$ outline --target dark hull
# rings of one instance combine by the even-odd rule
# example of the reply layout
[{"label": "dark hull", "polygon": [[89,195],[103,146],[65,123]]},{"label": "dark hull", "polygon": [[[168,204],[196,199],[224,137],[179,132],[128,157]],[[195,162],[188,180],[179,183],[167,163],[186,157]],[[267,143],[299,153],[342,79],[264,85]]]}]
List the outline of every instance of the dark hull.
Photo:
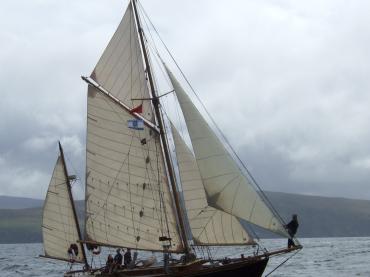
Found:
[{"label": "dark hull", "polygon": [[191,263],[184,265],[179,264],[170,266],[171,273],[165,273],[163,267],[136,268],[131,270],[122,270],[118,272],[106,273],[100,271],[104,269],[96,269],[91,272],[87,272],[82,270],[67,272],[64,277],[79,277],[77,276],[99,277],[167,277],[171,276],[176,277],[220,277],[224,276],[231,277],[261,277],[266,267],[270,257],[272,256],[284,254],[302,249],[302,246],[299,245],[294,247],[277,250],[257,256],[248,257],[244,259],[229,259],[230,263],[223,265],[222,264],[211,266],[207,266],[207,260],[197,260]]},{"label": "dark hull", "polygon": [[[241,263],[226,265],[222,266],[218,268],[214,268],[198,272],[194,272],[193,274],[185,275],[181,276],[191,276],[214,277],[220,277],[229,275],[231,277],[258,277],[262,276],[268,262],[268,258],[265,259],[247,263]],[[178,276],[177,274],[173,276]]]},{"label": "dark hull", "polygon": [[101,273],[95,272],[95,274],[90,274],[86,272],[71,272],[64,275],[69,277],[76,276],[85,276],[108,277],[165,277],[173,276],[174,277],[221,277],[225,276],[236,277],[261,277],[266,267],[268,261],[268,257],[259,257],[257,258],[240,260],[235,260],[226,265],[208,266],[198,262],[187,265],[181,265],[170,267],[170,273],[165,273],[163,267],[143,268],[139,268],[131,270],[123,270],[118,272],[108,273]]}]

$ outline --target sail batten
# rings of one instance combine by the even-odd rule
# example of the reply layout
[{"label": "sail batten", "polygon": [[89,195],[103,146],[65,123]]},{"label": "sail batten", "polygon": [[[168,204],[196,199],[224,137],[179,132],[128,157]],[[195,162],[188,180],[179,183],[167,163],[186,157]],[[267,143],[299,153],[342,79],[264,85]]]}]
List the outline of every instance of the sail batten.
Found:
[{"label": "sail batten", "polygon": [[96,120],[87,120],[86,182],[86,233],[88,238],[100,245],[110,245],[157,251],[163,251],[163,244],[158,238],[165,236],[171,238],[172,251],[181,252],[183,248],[178,232],[171,195],[168,187],[158,133],[147,126],[140,128],[130,128],[129,122],[138,119],[128,111],[123,108],[110,97],[93,86],[88,87],[88,116]]},{"label": "sail batten", "polygon": [[237,164],[214,133],[185,92],[170,70],[165,66],[169,77],[176,93],[187,127],[194,152],[197,164],[206,193],[209,205],[230,214],[266,229],[284,236],[289,237],[283,225],[254,189],[252,185],[242,172]]},{"label": "sail batten", "polygon": [[186,209],[193,237],[194,245],[240,245],[255,244],[252,238],[241,225],[237,218],[222,211],[208,205],[206,194],[198,167],[195,158],[187,146],[174,126],[171,124],[179,173],[181,181]]}]

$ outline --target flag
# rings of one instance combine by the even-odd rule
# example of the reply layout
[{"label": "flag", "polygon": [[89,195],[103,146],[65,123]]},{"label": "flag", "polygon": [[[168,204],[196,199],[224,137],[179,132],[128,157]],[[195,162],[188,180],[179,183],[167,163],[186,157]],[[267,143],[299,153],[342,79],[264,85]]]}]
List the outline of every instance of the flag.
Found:
[{"label": "flag", "polygon": [[143,111],[143,106],[141,103],[140,105],[130,110],[130,113],[142,113]]},{"label": "flag", "polygon": [[128,120],[128,128],[134,129],[137,130],[144,130],[144,121],[140,119],[135,119],[131,120]]}]

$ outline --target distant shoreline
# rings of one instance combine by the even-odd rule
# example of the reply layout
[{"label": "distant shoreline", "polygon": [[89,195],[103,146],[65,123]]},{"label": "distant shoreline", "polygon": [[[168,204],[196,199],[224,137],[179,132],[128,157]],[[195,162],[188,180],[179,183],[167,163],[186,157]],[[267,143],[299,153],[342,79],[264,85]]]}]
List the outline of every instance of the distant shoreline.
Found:
[{"label": "distant shoreline", "polygon": [[[370,200],[358,200],[342,198],[333,198],[318,196],[312,196],[275,192],[266,192],[266,194],[285,221],[290,220],[292,214],[298,214],[299,226],[297,238],[357,238],[370,237]],[[43,200],[26,198],[8,197],[0,196],[0,244],[18,244],[41,243],[42,239],[41,228],[41,223]],[[80,222],[84,222],[84,201],[78,200],[76,204],[78,215]],[[260,238],[270,238],[275,239],[275,236],[262,230],[252,226]],[[242,221],[240,221],[245,227],[252,227],[246,223]]]},{"label": "distant shoreline", "polygon": [[[351,239],[366,238],[370,238],[370,234],[369,236],[347,237],[301,237],[297,238],[300,240],[301,239],[305,240],[306,239],[347,239],[345,238]],[[24,242],[4,243],[0,243],[0,245],[10,245],[29,244],[42,244],[42,241],[38,241],[40,242]],[[264,238],[260,240],[287,240],[284,238]]]}]

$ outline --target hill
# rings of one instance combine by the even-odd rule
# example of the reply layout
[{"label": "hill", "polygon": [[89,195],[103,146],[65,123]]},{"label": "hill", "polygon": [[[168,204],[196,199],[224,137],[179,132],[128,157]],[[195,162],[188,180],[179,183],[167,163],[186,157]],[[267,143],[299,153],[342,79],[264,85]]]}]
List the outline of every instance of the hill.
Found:
[{"label": "hill", "polygon": [[[12,209],[0,209],[0,244],[7,243],[24,243],[41,242],[42,240],[41,228],[42,216],[42,210],[43,200],[35,200],[39,202],[39,207],[33,208],[24,209],[18,208],[23,206],[24,204],[16,201],[17,204],[11,204]],[[76,207],[80,223],[84,223],[84,201],[76,201]],[[33,201],[29,202],[27,198],[26,203],[30,203]]]},{"label": "hill", "polygon": [[37,207],[41,207],[43,204],[43,200],[38,199],[26,198],[19,197],[5,196],[1,196],[0,194],[0,209],[24,209]]},{"label": "hill", "polygon": [[277,192],[266,192],[267,195],[275,207],[286,221],[289,221],[294,213],[298,214],[300,225],[298,235],[301,237],[347,237],[370,236],[370,200],[361,200],[341,198],[334,198],[283,193]]},{"label": "hill", "polygon": [[[300,225],[298,233],[298,237],[343,237],[370,236],[370,201],[366,200],[361,200],[312,196],[275,192],[265,192],[284,220],[289,221],[293,213],[298,214]],[[2,202],[0,207],[6,207],[0,210],[0,243],[14,243],[41,242],[42,238],[41,231],[42,200],[22,198],[16,198],[14,201]],[[84,201],[76,201],[79,220],[83,223],[83,217]],[[38,205],[38,207],[26,208],[21,208],[28,205]],[[266,237],[266,233],[256,230],[262,237]],[[6,200],[11,200],[11,196]]]},{"label": "hill", "polygon": [[41,208],[31,208],[27,209],[16,209],[8,210],[0,209],[0,243],[16,243],[39,242],[41,239]]}]

